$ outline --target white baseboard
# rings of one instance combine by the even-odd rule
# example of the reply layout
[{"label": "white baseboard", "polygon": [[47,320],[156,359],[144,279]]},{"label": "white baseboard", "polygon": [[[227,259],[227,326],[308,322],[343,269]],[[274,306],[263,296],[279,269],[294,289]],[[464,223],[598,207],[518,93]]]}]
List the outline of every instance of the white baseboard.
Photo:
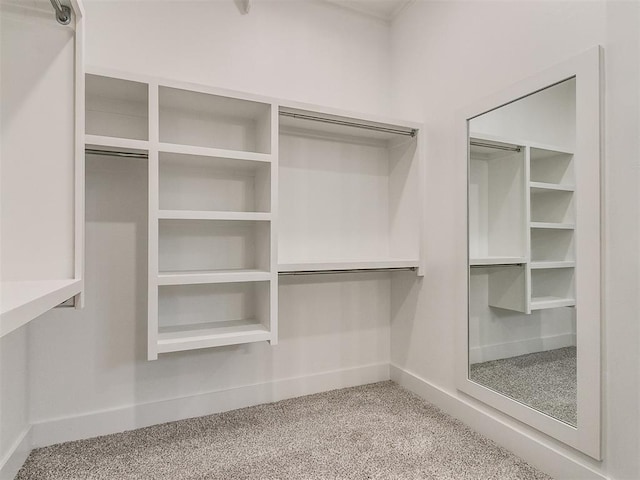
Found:
[{"label": "white baseboard", "polygon": [[473,364],[533,353],[561,348],[576,345],[576,335],[571,333],[534,338],[511,342],[473,347],[469,348],[469,361]]},{"label": "white baseboard", "polygon": [[31,427],[27,427],[18,437],[10,449],[0,461],[0,480],[13,480],[21,467],[26,460],[31,450]]},{"label": "white baseboard", "polygon": [[458,397],[399,367],[391,364],[391,379],[439,408],[446,413],[460,420],[474,430],[494,441],[554,478],[565,480],[605,480],[608,478],[597,471],[599,463],[541,434],[537,434],[518,422],[479,402]]},{"label": "white baseboard", "polygon": [[163,423],[222,412],[330,390],[390,380],[389,363],[383,363],[333,371],[312,375],[243,386],[191,396],[148,403],[41,422],[32,424],[31,442],[34,448],[65,442],[121,432]]}]

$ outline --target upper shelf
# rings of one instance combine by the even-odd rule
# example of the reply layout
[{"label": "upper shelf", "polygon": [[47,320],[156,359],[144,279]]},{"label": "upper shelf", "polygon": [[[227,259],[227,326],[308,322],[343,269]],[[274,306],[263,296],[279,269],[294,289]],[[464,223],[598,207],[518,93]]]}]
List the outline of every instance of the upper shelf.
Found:
[{"label": "upper shelf", "polygon": [[141,140],[149,140],[148,101],[148,85],[144,83],[96,75],[86,74],[86,105],[85,130],[87,134]]},{"label": "upper shelf", "polygon": [[469,262],[470,266],[481,266],[504,265],[517,265],[525,263],[526,259],[523,257],[485,257],[481,258],[470,258]]},{"label": "upper shelf", "polygon": [[82,280],[69,279],[67,280],[23,281],[8,281],[0,283],[0,338],[34,319],[47,311],[81,292],[82,288]]},{"label": "upper shelf", "polygon": [[160,85],[159,90],[159,138],[160,142],[267,154],[271,152],[271,104],[186,90]]}]

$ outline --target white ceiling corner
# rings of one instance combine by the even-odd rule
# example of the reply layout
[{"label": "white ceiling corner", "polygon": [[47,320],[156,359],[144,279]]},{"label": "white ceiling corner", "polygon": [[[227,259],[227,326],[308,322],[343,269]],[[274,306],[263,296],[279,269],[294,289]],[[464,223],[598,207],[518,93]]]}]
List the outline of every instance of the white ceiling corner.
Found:
[{"label": "white ceiling corner", "polygon": [[393,21],[404,8],[416,0],[324,0],[324,1],[364,14],[389,22]]}]

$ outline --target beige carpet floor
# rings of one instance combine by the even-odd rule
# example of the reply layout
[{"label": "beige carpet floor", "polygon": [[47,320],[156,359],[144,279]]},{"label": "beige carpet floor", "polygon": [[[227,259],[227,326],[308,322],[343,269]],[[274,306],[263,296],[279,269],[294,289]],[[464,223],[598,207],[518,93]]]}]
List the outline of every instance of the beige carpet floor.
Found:
[{"label": "beige carpet floor", "polygon": [[181,480],[212,479],[467,479],[506,479],[539,480],[550,478],[522,460],[391,381],[338,390],[106,436],[61,444],[34,450],[17,476],[17,480],[82,479],[160,479]]}]

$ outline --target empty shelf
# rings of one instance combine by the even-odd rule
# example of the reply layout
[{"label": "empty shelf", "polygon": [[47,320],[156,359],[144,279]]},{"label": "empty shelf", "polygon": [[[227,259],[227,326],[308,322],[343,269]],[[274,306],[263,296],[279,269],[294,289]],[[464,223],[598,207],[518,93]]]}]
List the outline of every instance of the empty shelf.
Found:
[{"label": "empty shelf", "polygon": [[525,263],[526,259],[523,257],[484,257],[480,258],[470,258],[469,261],[470,266],[479,266],[502,265],[506,265],[513,264],[515,265]]},{"label": "empty shelf", "polygon": [[196,220],[230,220],[253,221],[271,221],[271,214],[263,212],[241,212],[219,211],[176,210],[158,210],[158,219],[173,219]]},{"label": "empty shelf", "polygon": [[271,340],[271,334],[264,325],[254,321],[246,320],[237,320],[235,321],[213,322],[201,324],[160,328],[158,338],[158,353],[162,353],[237,344]]},{"label": "empty shelf", "polygon": [[49,310],[81,292],[82,288],[82,280],[65,279],[63,280],[29,281],[13,281],[0,283],[0,302],[1,307],[0,322],[0,337],[5,335],[34,319]]},{"label": "empty shelf", "polygon": [[532,192],[537,190],[540,191],[552,190],[557,191],[562,191],[571,192],[575,191],[575,186],[571,185],[563,184],[559,184],[543,182],[530,182],[530,188]]},{"label": "empty shelf", "polygon": [[114,137],[87,134],[85,137],[85,144],[89,146],[106,147],[113,150],[122,149],[128,149],[141,150],[145,151],[149,149],[149,141],[131,139]]},{"label": "empty shelf", "polygon": [[566,298],[551,296],[544,296],[542,297],[533,297],[531,300],[531,310],[537,310],[572,306],[576,305],[575,299],[571,298]]},{"label": "empty shelf", "polygon": [[531,262],[531,269],[545,269],[566,268],[571,268],[575,267],[575,261],[540,261],[538,262]]},{"label": "empty shelf", "polygon": [[271,273],[263,270],[246,269],[237,269],[235,270],[194,271],[160,272],[157,278],[158,285],[180,285],[195,284],[218,283],[251,282],[262,281],[268,281],[271,277]]},{"label": "empty shelf", "polygon": [[570,223],[564,223],[542,222],[530,222],[530,228],[535,229],[560,229],[571,230],[575,228],[575,225]]},{"label": "empty shelf", "polygon": [[206,147],[165,143],[159,143],[159,151],[162,152],[184,154],[199,156],[217,157],[222,158],[244,160],[260,162],[272,162],[272,154],[243,151]]}]

